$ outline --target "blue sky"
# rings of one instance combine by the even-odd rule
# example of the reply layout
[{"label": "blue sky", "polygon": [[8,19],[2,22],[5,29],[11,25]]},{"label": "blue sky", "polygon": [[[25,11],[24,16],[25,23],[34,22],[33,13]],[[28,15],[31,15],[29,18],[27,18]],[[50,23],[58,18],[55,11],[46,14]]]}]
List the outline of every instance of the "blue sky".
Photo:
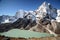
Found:
[{"label": "blue sky", "polygon": [[38,8],[44,1],[51,3],[51,5],[55,8],[60,9],[60,0],[0,0],[0,15],[11,15],[11,16],[15,15],[16,12],[21,9],[24,10],[34,10]]}]

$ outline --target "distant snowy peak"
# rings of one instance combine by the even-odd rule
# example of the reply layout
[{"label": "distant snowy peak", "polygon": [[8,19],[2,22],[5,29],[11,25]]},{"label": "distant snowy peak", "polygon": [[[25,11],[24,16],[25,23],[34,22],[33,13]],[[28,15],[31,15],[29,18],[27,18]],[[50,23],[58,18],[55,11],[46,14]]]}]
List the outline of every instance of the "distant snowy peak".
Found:
[{"label": "distant snowy peak", "polygon": [[17,11],[15,16],[17,19],[21,18],[25,18],[34,20],[35,18],[35,12],[34,11],[30,11],[20,10],[18,11]]},{"label": "distant snowy peak", "polygon": [[17,11],[15,16],[17,17],[15,18],[23,18],[23,16],[24,10],[21,10]]},{"label": "distant snowy peak", "polygon": [[13,16],[4,15],[0,16],[0,23],[12,23],[16,21],[16,20],[15,16]]},{"label": "distant snowy peak", "polygon": [[17,19],[21,18],[25,18],[23,17],[26,16],[28,13],[28,11],[20,10],[16,12],[15,16]]}]

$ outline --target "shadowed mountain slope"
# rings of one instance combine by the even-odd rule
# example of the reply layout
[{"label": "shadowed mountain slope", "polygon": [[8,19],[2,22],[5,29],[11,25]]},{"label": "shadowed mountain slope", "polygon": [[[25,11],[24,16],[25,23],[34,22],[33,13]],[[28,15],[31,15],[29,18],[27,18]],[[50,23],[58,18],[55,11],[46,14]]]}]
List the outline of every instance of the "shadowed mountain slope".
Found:
[{"label": "shadowed mountain slope", "polygon": [[18,29],[22,28],[25,29],[27,25],[30,25],[31,28],[33,26],[37,23],[35,21],[31,22],[31,20],[27,19],[19,18],[18,20],[13,23],[10,23],[0,24],[0,32],[3,32],[8,31],[8,30],[17,28]]}]

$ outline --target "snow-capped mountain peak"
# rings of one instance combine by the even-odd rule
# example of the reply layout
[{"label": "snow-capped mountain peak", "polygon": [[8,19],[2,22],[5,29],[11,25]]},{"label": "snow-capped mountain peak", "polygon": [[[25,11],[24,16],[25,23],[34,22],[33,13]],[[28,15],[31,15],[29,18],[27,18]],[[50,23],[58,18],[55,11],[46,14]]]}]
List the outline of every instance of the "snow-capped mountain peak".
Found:
[{"label": "snow-capped mountain peak", "polygon": [[36,10],[37,16],[38,14],[41,19],[42,19],[48,15],[50,18],[51,19],[55,19],[57,15],[57,10],[50,5],[52,4],[45,2],[44,1],[41,6],[38,6],[40,7]]},{"label": "snow-capped mountain peak", "polygon": [[38,7],[38,10],[45,9],[49,7],[48,3],[47,2],[43,2],[41,6]]}]

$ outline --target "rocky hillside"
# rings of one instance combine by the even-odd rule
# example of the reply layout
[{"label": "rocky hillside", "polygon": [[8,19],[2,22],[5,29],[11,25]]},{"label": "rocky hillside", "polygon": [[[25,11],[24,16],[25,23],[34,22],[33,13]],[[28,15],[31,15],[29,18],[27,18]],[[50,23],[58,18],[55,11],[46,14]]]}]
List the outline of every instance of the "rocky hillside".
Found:
[{"label": "rocky hillside", "polygon": [[[10,23],[0,24],[0,32],[5,32],[9,30],[17,28],[20,29],[26,29],[27,30],[35,25],[36,25],[36,21],[33,21],[29,19],[23,18],[19,18],[18,20],[13,23]],[[29,27],[26,26],[30,25],[29,26]]]}]

